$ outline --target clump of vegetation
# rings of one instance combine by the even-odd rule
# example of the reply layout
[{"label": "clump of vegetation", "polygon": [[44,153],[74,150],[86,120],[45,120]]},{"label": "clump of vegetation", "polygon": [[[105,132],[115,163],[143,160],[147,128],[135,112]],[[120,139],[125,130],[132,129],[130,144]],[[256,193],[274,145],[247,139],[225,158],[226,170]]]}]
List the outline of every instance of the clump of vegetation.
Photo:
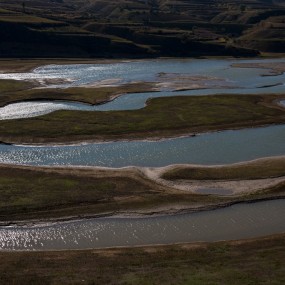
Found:
[{"label": "clump of vegetation", "polygon": [[5,284],[20,284],[24,285],[39,284],[104,284],[108,285],[119,284],[133,285],[138,284],[169,285],[173,284],[182,285],[195,284],[199,285],[222,284],[242,285],[261,284],[276,284],[280,285],[284,283],[285,270],[284,261],[285,250],[284,241],[284,235],[280,235],[261,239],[236,242],[220,242],[212,244],[203,243],[140,248],[125,248],[82,251],[44,252],[14,252],[10,253],[0,252],[0,280]]},{"label": "clump of vegetation", "polygon": [[273,159],[254,161],[249,163],[243,164],[242,163],[230,166],[206,167],[179,167],[175,169],[169,171],[163,174],[163,178],[171,180],[183,179],[204,180],[228,180],[257,179],[272,178],[276,177],[285,176],[285,160],[282,158]]},{"label": "clump of vegetation", "polygon": [[[0,206],[0,222],[33,219],[54,219],[70,217],[78,217],[119,212],[137,211],[143,213],[156,211],[162,208],[170,210],[173,206],[191,209],[220,206],[243,201],[250,201],[258,199],[284,197],[285,183],[280,183],[273,187],[255,192],[243,194],[239,196],[226,196],[204,195],[195,194],[160,185],[142,175],[134,169],[126,171],[122,170],[100,169],[60,168],[39,168],[1,165],[0,170],[0,193],[1,197]],[[269,160],[274,166],[274,160]],[[208,176],[206,170],[204,176]],[[248,167],[244,166],[245,172]]]},{"label": "clump of vegetation", "polygon": [[[75,111],[59,111],[39,117],[27,119],[15,120],[1,121],[0,126],[0,140],[7,142],[70,142],[70,141],[127,139],[154,137],[167,137],[177,135],[209,131],[258,126],[268,124],[285,123],[285,113],[283,108],[277,106],[274,101],[285,97],[281,95],[217,95],[214,96],[179,96],[163,98],[155,98],[148,101],[146,107],[138,110],[95,112]],[[77,94],[77,101],[84,97],[85,92]],[[65,98],[55,93],[54,95],[58,98]]]}]

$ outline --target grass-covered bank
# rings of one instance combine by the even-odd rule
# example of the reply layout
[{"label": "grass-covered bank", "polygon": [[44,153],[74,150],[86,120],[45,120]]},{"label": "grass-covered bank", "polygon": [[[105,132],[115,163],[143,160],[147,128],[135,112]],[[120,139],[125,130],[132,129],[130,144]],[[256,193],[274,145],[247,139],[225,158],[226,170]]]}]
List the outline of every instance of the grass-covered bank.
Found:
[{"label": "grass-covered bank", "polygon": [[52,252],[0,252],[0,283],[5,284],[40,285],[53,284],[107,284],[111,285],[124,284],[172,285],[170,284],[184,285],[188,284],[195,285],[229,284],[236,285],[250,285],[254,284],[265,285],[282,285],[285,281],[285,265],[284,261],[285,249],[284,234],[269,237],[235,242],[219,242],[211,244],[206,243],[196,244],[188,244],[154,247],[109,249],[99,250]]},{"label": "grass-covered bank", "polygon": [[196,203],[200,200],[207,204],[215,201],[215,198],[207,197],[201,197],[192,194],[184,195],[173,189],[161,186],[143,176],[139,172],[134,170],[120,171],[72,168],[41,168],[9,166],[0,167],[0,193],[1,197],[0,208],[0,221],[6,221],[30,219],[61,218],[70,216],[77,217],[83,215],[87,215],[105,214],[118,212],[142,210],[155,211],[156,207],[161,207],[177,203],[184,203],[185,199],[190,204]]},{"label": "grass-covered bank", "polygon": [[32,101],[49,100],[47,101],[60,100],[73,101],[85,103],[93,105],[105,103],[122,94],[131,93],[135,93],[151,91],[153,87],[151,83],[135,83],[123,84],[119,86],[101,87],[75,87],[63,89],[57,88],[31,89],[35,85],[39,85],[35,82],[31,82],[12,80],[0,80],[0,108],[8,104],[25,101]]},{"label": "grass-covered bank", "polygon": [[[285,192],[285,182],[275,182],[274,186],[258,191],[248,191],[240,195],[230,196],[200,195],[188,191],[181,191],[170,185],[161,183],[157,180],[145,175],[142,169],[137,168],[113,169],[62,167],[45,168],[41,167],[15,166],[1,165],[0,170],[0,221],[4,224],[14,221],[51,219],[53,220],[116,214],[116,213],[135,214],[174,213],[182,210],[187,211],[209,209],[229,205],[233,203],[283,197]],[[274,158],[271,163],[273,169],[275,164]]]},{"label": "grass-covered bank", "polygon": [[233,165],[213,166],[209,166],[207,167],[203,166],[199,167],[195,166],[180,166],[174,167],[168,171],[163,174],[163,179],[174,180],[180,179],[197,180],[245,180],[258,179],[273,178],[283,176],[285,176],[285,162],[284,158],[276,159],[261,159],[250,162],[242,163],[238,163]]},{"label": "grass-covered bank", "polygon": [[211,96],[200,96],[156,98],[149,100],[147,106],[143,109],[127,111],[87,112],[83,111],[59,111],[39,117],[27,119],[3,121],[0,122],[0,140],[7,142],[35,143],[68,142],[76,141],[99,140],[138,139],[156,137],[168,137],[192,133],[258,126],[285,123],[285,110],[276,104],[276,100],[281,100],[285,95],[213,95]]}]

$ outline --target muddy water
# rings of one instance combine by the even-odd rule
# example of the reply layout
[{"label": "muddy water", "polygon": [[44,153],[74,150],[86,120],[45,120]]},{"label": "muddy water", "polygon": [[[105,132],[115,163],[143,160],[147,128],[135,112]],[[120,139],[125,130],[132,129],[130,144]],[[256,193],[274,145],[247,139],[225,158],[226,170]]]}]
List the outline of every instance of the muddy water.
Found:
[{"label": "muddy water", "polygon": [[76,249],[99,248],[121,246],[131,246],[175,243],[182,242],[192,242],[205,241],[210,242],[222,240],[231,240],[258,237],[285,232],[285,200],[273,200],[247,204],[239,204],[221,209],[181,215],[165,216],[141,218],[102,218],[54,224],[55,225],[27,227],[4,227],[0,228],[0,248],[3,250],[53,250]]}]

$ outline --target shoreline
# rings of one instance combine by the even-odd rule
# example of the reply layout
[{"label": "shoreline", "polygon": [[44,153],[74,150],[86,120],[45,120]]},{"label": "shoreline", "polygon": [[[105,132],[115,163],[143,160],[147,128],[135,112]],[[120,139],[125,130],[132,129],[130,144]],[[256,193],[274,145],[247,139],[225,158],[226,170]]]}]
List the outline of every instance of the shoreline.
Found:
[{"label": "shoreline", "polygon": [[[241,279],[243,284],[266,283],[269,279],[281,284],[284,278],[284,265],[281,261],[284,256],[284,243],[285,233],[266,236],[236,240],[214,242],[174,243],[170,245],[163,245],[132,247],[116,247],[100,249],[53,251],[1,251],[1,270],[0,275],[5,283],[21,284],[24,278],[24,284],[30,284],[35,280],[36,284],[69,284],[73,283],[100,284],[113,284],[122,283],[130,280],[127,284],[133,284],[134,277],[137,284],[148,283],[154,279],[154,284],[165,284],[165,280],[171,280],[166,284],[193,284],[192,275],[196,276],[194,280],[198,284],[223,283],[228,284],[232,282],[232,276],[237,276],[235,284],[240,284]],[[190,274],[190,279],[176,279],[172,282],[174,276],[187,278]],[[111,281],[108,276],[112,276]]]},{"label": "shoreline", "polygon": [[[3,63],[16,62],[21,63],[14,66],[14,71],[11,66],[4,68],[4,73],[10,73],[27,72],[32,71],[40,66],[57,64],[53,62],[61,62],[59,64],[65,65],[66,64],[107,64],[112,63],[137,61],[158,60],[181,60],[204,59],[241,59],[239,60],[248,59],[258,59],[271,58],[273,59],[277,57],[270,55],[268,56],[264,55],[259,56],[246,57],[222,56],[208,56],[186,57],[156,57],[134,58],[122,58],[118,59],[102,58],[0,58],[0,66],[3,61]],[[23,66],[23,62],[30,62],[32,66]],[[0,72],[3,72],[3,68],[4,67],[0,67]],[[284,55],[279,57],[278,54],[278,58],[284,58]]]},{"label": "shoreline", "polygon": [[117,246],[98,248],[75,249],[65,250],[67,249],[49,250],[0,250],[0,254],[10,253],[11,254],[21,253],[26,254],[31,254],[35,253],[39,254],[52,253],[64,253],[69,252],[67,253],[94,252],[98,252],[115,251],[136,249],[149,250],[155,249],[156,250],[173,247],[185,247],[188,249],[198,249],[204,248],[208,246],[214,246],[220,244],[239,245],[253,243],[260,241],[265,241],[274,239],[285,238],[285,234],[283,231],[282,233],[278,233],[264,236],[256,237],[241,239],[225,240],[221,240],[210,242],[205,241],[191,242],[181,242],[165,244],[161,243],[148,245],[148,244],[143,245]]},{"label": "shoreline", "polygon": [[[195,136],[206,133],[218,132],[230,130],[237,130],[279,125],[283,125],[284,115],[279,112],[285,113],[284,105],[278,102],[284,101],[284,94],[260,95],[232,95],[219,94],[217,95],[208,95],[196,97],[178,96],[177,100],[198,102],[207,98],[211,99],[218,98],[227,102],[231,98],[236,98],[237,102],[242,104],[245,99],[253,101],[256,97],[258,102],[253,102],[254,106],[253,110],[260,105],[264,108],[275,110],[280,113],[278,116],[266,119],[249,119],[246,121],[231,121],[227,121],[209,125],[186,125],[181,129],[174,128],[153,130],[152,128],[143,129],[139,132],[135,129],[124,134],[120,129],[116,132],[116,128],[111,132],[102,133],[97,135],[83,134],[78,135],[76,132],[68,134],[64,137],[54,137],[42,136],[39,134],[35,137],[26,136],[25,133],[20,135],[9,135],[11,128],[6,135],[0,135],[0,141],[5,144],[38,146],[59,145],[69,145],[80,144],[131,141],[156,141],[184,137],[188,137]],[[153,105],[147,101],[147,107],[142,109],[127,111],[109,111],[113,114],[121,118],[123,114],[142,114],[141,120],[146,120],[146,114],[157,101],[170,102],[177,97],[167,97],[167,99],[160,97],[152,99]],[[37,125],[37,120],[44,119],[50,122],[53,118],[54,113],[60,115],[62,111],[58,111],[38,118],[34,118],[7,120],[3,120],[3,125],[13,125],[25,124],[29,121],[34,121]],[[85,118],[93,117],[98,113],[99,118],[106,121],[107,112],[91,112],[84,113]],[[83,111],[66,111],[70,116],[70,112],[79,113]],[[157,113],[149,112],[155,117]],[[162,112],[158,117],[165,114]]]},{"label": "shoreline", "polygon": [[[0,70],[0,72],[8,73],[29,72],[41,66],[54,64],[58,65],[83,64],[106,64],[122,62],[132,62],[162,60],[195,60],[199,59],[204,60],[240,60],[251,60],[274,59],[280,59],[285,57],[285,54],[268,54],[264,53],[257,56],[203,56],[194,56],[184,57],[186,56],[178,57],[161,57],[159,56],[155,57],[133,58],[116,58],[112,59],[108,58],[0,58],[0,64],[4,63],[16,62],[21,63],[12,67],[5,66],[3,71],[3,64]],[[32,66],[26,66],[28,62]],[[22,64],[25,63],[25,66]]]},{"label": "shoreline", "polygon": [[257,198],[245,200],[241,200],[216,204],[198,207],[176,207],[175,209],[156,211],[151,210],[149,211],[128,211],[114,212],[95,214],[72,216],[59,218],[45,219],[37,219],[13,221],[0,221],[0,229],[3,228],[17,227],[21,228],[30,227],[44,227],[53,225],[57,224],[61,224],[77,222],[103,218],[111,218],[122,219],[126,218],[133,219],[131,218],[137,219],[137,218],[141,219],[153,217],[164,217],[198,213],[201,212],[213,211],[229,207],[240,204],[249,204],[262,202],[267,201],[281,200],[285,200],[285,194],[281,195],[264,198]]},{"label": "shoreline", "polygon": [[38,142],[16,142],[12,140],[11,141],[7,140],[6,142],[0,134],[0,145],[23,146],[23,147],[28,146],[42,147],[71,146],[76,146],[92,144],[114,143],[119,142],[155,142],[186,138],[195,137],[201,135],[216,133],[229,131],[248,130],[246,129],[262,128],[285,125],[285,123],[281,122],[280,123],[256,124],[258,125],[244,126],[245,127],[240,126],[224,128],[213,130],[209,129],[209,130],[202,131],[189,133],[180,133],[167,136],[153,136],[138,138],[132,138],[134,137],[127,138],[105,139],[78,140],[69,140],[70,143],[64,142],[46,142],[42,143]]},{"label": "shoreline", "polygon": [[[116,210],[93,213],[77,214],[69,216],[54,217],[34,219],[11,220],[1,221],[0,226],[23,225],[34,225],[40,223],[52,223],[108,217],[145,217],[167,215],[173,215],[198,212],[203,211],[208,211],[231,206],[235,204],[260,202],[266,200],[285,199],[285,195],[282,191],[278,193],[271,193],[267,190],[275,187],[285,182],[285,176],[276,176],[274,184],[270,187],[265,183],[272,178],[263,178],[262,180],[264,189],[260,196],[250,195],[262,191],[262,189],[251,189],[251,191],[247,191],[227,196],[228,201],[217,201],[215,202],[199,200],[193,204],[179,201],[172,204],[162,204],[144,208],[128,208]],[[244,166],[281,160],[285,160],[285,156],[277,156],[258,159],[233,164],[215,165],[210,166],[187,164],[170,165],[165,167],[155,168],[130,167],[114,168],[83,166],[32,166],[20,165],[0,164],[0,170],[5,168],[11,170],[21,169],[39,173],[56,174],[66,175],[71,174],[82,179],[90,177],[104,178],[127,177],[135,177],[142,181],[146,181],[151,188],[151,185],[159,188],[166,193],[176,193],[180,194],[187,193],[202,197],[201,195],[175,188],[175,185],[168,185],[158,180],[162,174],[174,168],[194,166],[197,168],[210,169],[220,168],[232,166]],[[156,171],[160,173],[158,179],[150,174],[149,171],[155,172]],[[213,195],[207,194],[202,196],[214,196],[223,198],[223,195]],[[233,180],[224,180],[224,183],[231,184]],[[238,179],[236,182],[249,181],[245,179]],[[251,183],[255,184],[255,180],[251,180]],[[167,182],[170,180],[163,180]]]}]

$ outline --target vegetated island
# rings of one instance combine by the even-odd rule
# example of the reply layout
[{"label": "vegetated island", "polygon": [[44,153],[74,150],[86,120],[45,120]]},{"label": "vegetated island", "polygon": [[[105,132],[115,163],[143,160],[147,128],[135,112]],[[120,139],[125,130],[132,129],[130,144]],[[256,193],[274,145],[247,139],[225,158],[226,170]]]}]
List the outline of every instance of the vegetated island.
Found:
[{"label": "vegetated island", "polygon": [[104,112],[92,111],[59,111],[35,118],[1,121],[0,128],[0,140],[7,143],[65,143],[91,141],[132,140],[136,139],[174,137],[180,135],[195,134],[203,132],[260,126],[272,124],[280,124],[285,122],[285,109],[276,103],[284,98],[284,95],[229,95],[189,96],[179,96],[163,98],[155,98],[148,101],[146,107],[138,110],[122,111],[108,111]]},{"label": "vegetated island", "polygon": [[142,81],[133,81],[126,83],[122,82],[119,78],[110,79],[92,82],[84,85],[66,88],[52,88],[51,85],[64,83],[69,79],[53,79],[31,80],[27,81],[8,79],[0,79],[0,108],[12,103],[27,101],[36,101],[45,100],[49,101],[62,100],[80,102],[95,105],[106,103],[111,101],[117,97],[124,94],[132,93],[159,92],[163,90],[171,91],[194,90],[209,88],[218,89],[228,89],[236,87],[224,79],[216,77],[173,73],[160,73],[151,81],[146,82]]},{"label": "vegetated island", "polygon": [[[54,221],[114,215],[143,215],[166,214],[205,210],[228,206],[235,203],[255,201],[262,199],[275,199],[285,197],[285,157],[273,157],[248,162],[219,166],[176,165],[158,168],[136,167],[129,167],[116,169],[95,167],[39,167],[12,165],[0,165],[0,180],[1,184],[0,193],[2,198],[0,204],[0,217],[2,226],[17,222],[21,224],[26,220],[37,222],[50,220]],[[210,188],[222,188],[234,191],[228,195],[214,193],[206,195],[197,194],[197,189]]]}]

